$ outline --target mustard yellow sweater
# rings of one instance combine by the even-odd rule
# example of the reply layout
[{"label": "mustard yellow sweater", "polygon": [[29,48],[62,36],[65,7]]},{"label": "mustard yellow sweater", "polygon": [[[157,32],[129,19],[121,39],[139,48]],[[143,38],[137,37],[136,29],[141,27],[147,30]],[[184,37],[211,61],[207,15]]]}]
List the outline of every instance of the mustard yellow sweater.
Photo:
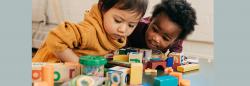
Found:
[{"label": "mustard yellow sweater", "polygon": [[102,16],[98,7],[96,3],[95,5],[93,5],[90,11],[86,13],[83,22],[79,23],[80,24],[75,24],[68,22],[67,21],[59,25],[51,30],[48,34],[48,36],[35,55],[32,60],[32,62],[61,62],[60,58],[58,58],[52,53],[55,52],[61,52],[65,50],[67,48],[72,49],[75,54],[79,56],[84,55],[104,55],[110,52],[111,51],[118,49],[124,46],[126,42],[126,38],[122,39],[122,42],[121,42],[117,40],[113,40],[109,37],[107,35],[103,27],[103,23]]}]

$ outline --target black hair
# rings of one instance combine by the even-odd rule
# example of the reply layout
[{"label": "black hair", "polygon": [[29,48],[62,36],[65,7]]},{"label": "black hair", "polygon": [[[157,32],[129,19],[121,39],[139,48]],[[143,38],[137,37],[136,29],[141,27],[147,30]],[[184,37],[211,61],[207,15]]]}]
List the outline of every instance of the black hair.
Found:
[{"label": "black hair", "polygon": [[160,15],[162,13],[167,16],[168,16],[169,19],[177,24],[180,28],[182,30],[177,39],[185,39],[187,36],[188,35],[194,31],[194,25],[197,25],[196,18],[196,13],[194,9],[191,6],[186,0],[162,0],[162,2],[160,4],[156,5],[153,11],[152,18],[153,19]]},{"label": "black hair", "polygon": [[115,7],[122,10],[126,10],[134,12],[141,17],[143,17],[146,11],[148,4],[148,0],[99,0],[98,6],[99,4],[99,10],[100,8],[101,12],[107,12],[110,8]]}]

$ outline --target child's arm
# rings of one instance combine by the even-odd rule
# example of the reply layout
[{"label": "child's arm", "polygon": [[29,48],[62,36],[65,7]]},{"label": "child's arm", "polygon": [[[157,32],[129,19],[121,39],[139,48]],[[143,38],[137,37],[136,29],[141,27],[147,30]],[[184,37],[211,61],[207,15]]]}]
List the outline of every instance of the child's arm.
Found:
[{"label": "child's arm", "polygon": [[62,61],[67,62],[79,62],[79,57],[70,49],[68,48],[63,51],[61,52],[54,52],[55,56],[61,59]]},{"label": "child's arm", "polygon": [[48,34],[48,36],[45,43],[48,47],[48,50],[53,53],[56,57],[63,61],[68,62],[78,62],[79,58],[72,50],[73,49],[79,47],[81,43],[80,42],[80,33],[78,29],[81,28],[76,24],[68,22],[65,22],[59,25],[55,28],[51,30]]}]

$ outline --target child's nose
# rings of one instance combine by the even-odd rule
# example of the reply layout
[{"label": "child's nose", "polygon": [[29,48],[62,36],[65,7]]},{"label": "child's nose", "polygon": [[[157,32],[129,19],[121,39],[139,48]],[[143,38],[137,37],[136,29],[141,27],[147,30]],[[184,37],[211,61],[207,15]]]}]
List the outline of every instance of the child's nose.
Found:
[{"label": "child's nose", "polygon": [[126,28],[127,28],[126,24],[122,24],[118,29],[118,32],[121,34],[125,34],[126,32]]},{"label": "child's nose", "polygon": [[157,43],[161,42],[160,41],[160,37],[158,35],[154,35],[156,36],[153,36],[153,40]]}]

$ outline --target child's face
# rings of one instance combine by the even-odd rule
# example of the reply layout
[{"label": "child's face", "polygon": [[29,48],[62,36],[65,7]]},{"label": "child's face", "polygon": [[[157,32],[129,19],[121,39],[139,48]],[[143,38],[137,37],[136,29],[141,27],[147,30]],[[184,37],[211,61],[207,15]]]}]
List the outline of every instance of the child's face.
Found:
[{"label": "child's face", "polygon": [[104,28],[108,36],[112,39],[116,40],[127,37],[128,36],[133,32],[135,27],[138,23],[141,17],[137,15],[137,13],[135,12],[123,10],[118,9],[114,7],[113,7],[103,14],[103,20]]},{"label": "child's face", "polygon": [[173,22],[166,16],[162,14],[160,14],[160,15],[154,18],[150,24],[146,32],[146,38],[145,36],[146,43],[149,48],[154,49],[165,50],[167,47],[171,45],[178,36],[180,34],[181,30],[178,26],[178,25]]}]

